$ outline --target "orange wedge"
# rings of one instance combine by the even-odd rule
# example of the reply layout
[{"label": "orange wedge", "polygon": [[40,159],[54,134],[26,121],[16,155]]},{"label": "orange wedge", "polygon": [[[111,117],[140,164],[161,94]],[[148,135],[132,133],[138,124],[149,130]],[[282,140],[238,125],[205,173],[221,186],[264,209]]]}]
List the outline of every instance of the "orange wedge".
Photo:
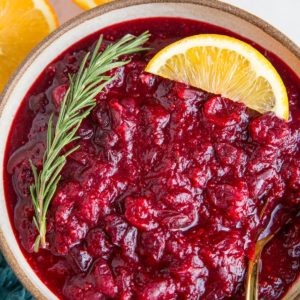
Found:
[{"label": "orange wedge", "polygon": [[105,4],[114,1],[112,0],[71,0],[80,7],[85,10],[91,9],[99,5]]},{"label": "orange wedge", "polygon": [[288,121],[289,113],[289,106],[287,92],[284,84],[279,74],[270,62],[258,51],[250,45],[238,39],[223,35],[211,34],[202,34],[183,39],[168,46],[160,51],[149,63],[146,69],[147,72],[172,80],[187,84],[215,94],[219,94],[232,100],[241,102],[260,113],[273,112],[279,117]]},{"label": "orange wedge", "polygon": [[55,14],[52,8],[46,0],[0,0],[0,93],[13,72],[19,64],[35,45],[36,45],[45,37],[59,25]]}]

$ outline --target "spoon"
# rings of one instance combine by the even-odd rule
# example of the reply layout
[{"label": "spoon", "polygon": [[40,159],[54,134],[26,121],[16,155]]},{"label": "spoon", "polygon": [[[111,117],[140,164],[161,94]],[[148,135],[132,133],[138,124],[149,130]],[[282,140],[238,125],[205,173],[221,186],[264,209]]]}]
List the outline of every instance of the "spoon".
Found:
[{"label": "spoon", "polygon": [[[271,230],[271,228],[274,224],[274,219],[276,218],[276,214],[281,210],[281,206],[279,204],[274,210],[271,215],[270,221],[265,229],[260,231],[259,237],[257,242],[256,242],[254,254],[253,258],[249,260],[247,273],[246,286],[245,300],[258,300],[259,282],[259,275],[261,264],[261,255],[265,247],[274,237],[281,230],[283,226],[287,225],[291,221],[291,217],[285,220],[285,222],[278,224],[275,229]],[[268,203],[267,203],[263,209],[261,213],[261,220],[264,217]]]}]

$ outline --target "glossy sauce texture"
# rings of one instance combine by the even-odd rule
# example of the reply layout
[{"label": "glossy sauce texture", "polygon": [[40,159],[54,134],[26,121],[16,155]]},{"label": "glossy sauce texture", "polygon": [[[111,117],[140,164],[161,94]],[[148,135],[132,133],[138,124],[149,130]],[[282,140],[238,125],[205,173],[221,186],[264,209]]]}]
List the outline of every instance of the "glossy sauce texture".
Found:
[{"label": "glossy sauce texture", "polygon": [[[25,98],[15,119],[7,146],[5,176],[7,201],[16,235],[27,259],[39,276],[56,294],[65,299],[235,299],[242,298],[247,261],[253,254],[254,242],[261,227],[270,222],[272,230],[290,218],[292,223],[284,228],[263,254],[263,266],[260,291],[264,299],[279,299],[299,274],[300,265],[300,224],[298,215],[300,204],[299,105],[300,98],[299,79],[275,56],[259,48],[273,63],[283,78],[288,90],[291,114],[289,124],[270,114],[262,116],[233,101],[144,73],[147,62],[159,49],[183,37],[201,33],[218,33],[236,36],[222,28],[190,20],[162,18],[140,20],[124,23],[102,30],[106,43],[117,40],[127,33],[138,34],[149,29],[152,35],[149,45],[152,49],[146,53],[132,56],[130,64],[117,70],[118,78],[97,99],[97,105],[90,116],[83,122],[79,130],[81,148],[70,157],[62,174],[63,178],[51,205],[48,216],[48,249],[33,254],[33,243],[37,233],[32,221],[33,211],[28,189],[33,180],[28,160],[32,159],[37,166],[41,168],[48,118],[53,111],[58,115],[60,103],[67,88],[67,73],[76,71],[85,53],[92,48],[100,33],[90,36],[62,54],[44,70]],[[259,219],[261,210],[268,199],[267,217],[261,223]],[[274,267],[273,260],[281,261]]]}]

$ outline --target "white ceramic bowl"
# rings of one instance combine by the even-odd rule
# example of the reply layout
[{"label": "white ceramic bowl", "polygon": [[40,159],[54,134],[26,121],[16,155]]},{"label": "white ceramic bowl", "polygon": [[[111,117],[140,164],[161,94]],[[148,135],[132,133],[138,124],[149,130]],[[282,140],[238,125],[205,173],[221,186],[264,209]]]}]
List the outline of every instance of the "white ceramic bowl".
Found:
[{"label": "white ceramic bowl", "polygon": [[[258,18],[232,6],[213,0],[122,0],[94,9],[75,18],[61,27],[35,48],[12,78],[2,95],[0,105],[0,131],[1,135],[0,152],[1,169],[0,174],[0,243],[5,256],[17,275],[32,294],[38,299],[58,299],[55,295],[48,289],[31,268],[22,253],[13,232],[12,226],[10,222],[4,197],[3,176],[3,165],[5,147],[11,125],[17,110],[26,93],[44,68],[61,53],[70,46],[88,35],[110,25],[124,21],[144,17],[170,16],[175,17],[181,17],[198,20],[221,26],[233,31],[254,41],[266,49],[278,55],[285,62],[300,76],[300,49],[282,34],[272,27]],[[294,285],[287,297],[291,299],[296,299],[298,293],[300,294],[299,286]]]}]

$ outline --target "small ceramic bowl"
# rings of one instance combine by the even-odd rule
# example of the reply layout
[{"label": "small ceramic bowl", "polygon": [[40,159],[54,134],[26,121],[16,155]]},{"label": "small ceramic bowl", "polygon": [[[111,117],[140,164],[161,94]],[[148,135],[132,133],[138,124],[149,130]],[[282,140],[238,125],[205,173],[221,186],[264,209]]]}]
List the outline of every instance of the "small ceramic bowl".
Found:
[{"label": "small ceramic bowl", "polygon": [[[1,135],[0,152],[1,169],[0,174],[0,240],[3,253],[17,275],[29,291],[38,299],[58,299],[39,278],[31,268],[22,253],[16,240],[8,214],[4,196],[3,177],[3,163],[5,147],[9,131],[18,108],[26,93],[44,68],[61,53],[71,45],[92,33],[110,25],[124,21],[144,17],[156,17],[160,16],[177,17],[182,17],[206,22],[223,27],[244,36],[276,54],[300,76],[300,49],[290,40],[271,26],[263,21],[252,15],[234,7],[215,0],[121,0],[97,8],[82,14],[62,26],[41,43],[38,47],[34,49],[17,71],[2,94],[0,105],[0,131]],[[300,294],[300,280],[294,285],[285,299],[296,299]]]}]

